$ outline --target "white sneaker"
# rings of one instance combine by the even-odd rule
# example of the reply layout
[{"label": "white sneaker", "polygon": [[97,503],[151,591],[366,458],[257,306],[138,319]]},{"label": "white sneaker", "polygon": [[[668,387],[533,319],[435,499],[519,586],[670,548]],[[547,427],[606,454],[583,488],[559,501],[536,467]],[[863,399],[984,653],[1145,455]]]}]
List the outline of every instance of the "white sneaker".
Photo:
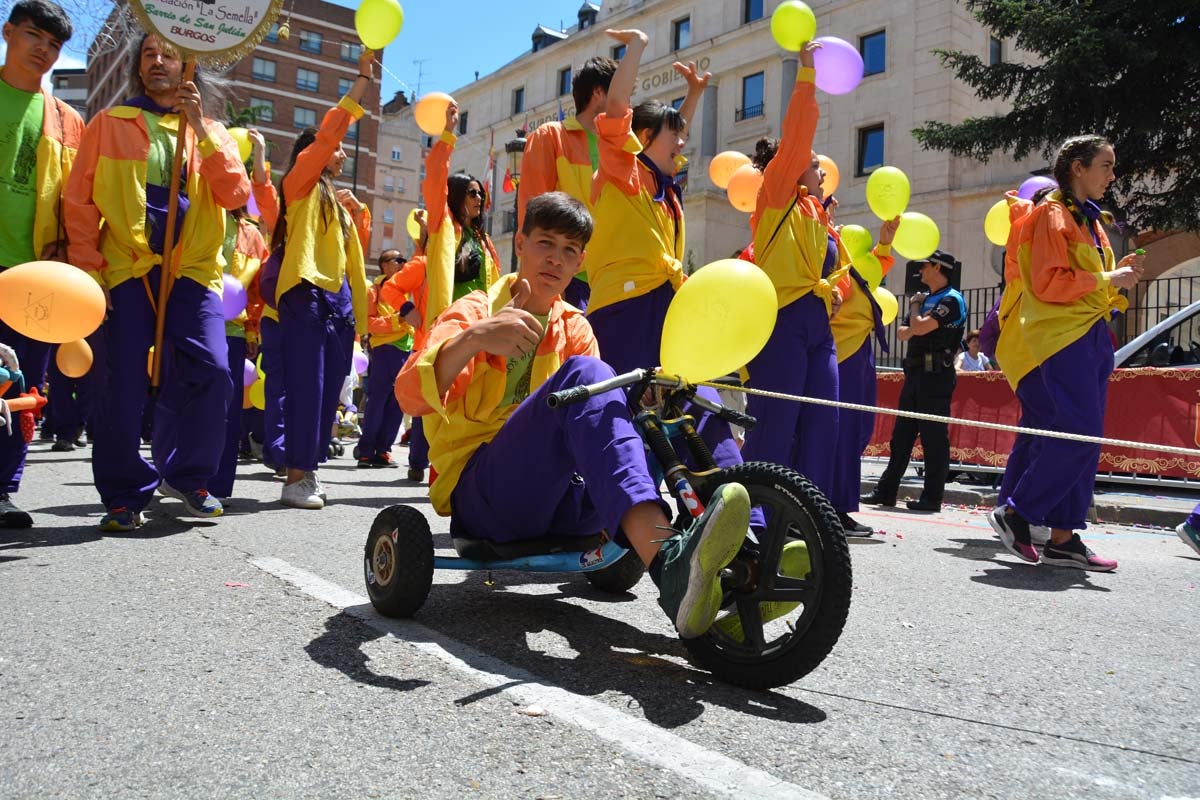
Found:
[{"label": "white sneaker", "polygon": [[315,485],[317,494],[318,494],[322,501],[327,501],[327,495],[324,487],[316,471],[307,471],[305,476],[313,481]]},{"label": "white sneaker", "polygon": [[292,484],[285,484],[282,490],[281,503],[286,506],[304,509],[323,509],[324,501],[318,492],[318,487],[314,479],[307,474],[304,478]]}]

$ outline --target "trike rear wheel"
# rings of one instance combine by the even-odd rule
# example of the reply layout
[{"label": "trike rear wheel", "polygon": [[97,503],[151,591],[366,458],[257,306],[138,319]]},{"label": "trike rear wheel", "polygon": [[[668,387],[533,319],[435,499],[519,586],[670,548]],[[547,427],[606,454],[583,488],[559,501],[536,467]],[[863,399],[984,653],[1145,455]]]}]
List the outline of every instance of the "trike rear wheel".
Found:
[{"label": "trike rear wheel", "polygon": [[589,583],[598,590],[611,594],[624,594],[634,587],[641,579],[646,570],[644,563],[635,551],[629,550],[618,560],[614,563],[601,569],[584,573]]},{"label": "trike rear wheel", "polygon": [[391,617],[411,617],[424,603],[432,585],[434,549],[429,524],[421,512],[408,506],[396,505],[380,511],[372,524],[365,547],[364,576],[369,596],[373,606],[382,614]]},{"label": "trike rear wheel", "polygon": [[751,525],[753,534],[722,578],[726,602],[721,616],[705,636],[683,641],[695,661],[721,679],[746,688],[763,689],[791,684],[817,667],[832,650],[846,623],[852,592],[852,575],[849,551],[838,517],[828,500],[806,478],[780,465],[752,462],[725,469],[698,480],[697,491],[705,503],[719,484],[738,481],[748,490],[753,508],[761,510],[766,525]]}]

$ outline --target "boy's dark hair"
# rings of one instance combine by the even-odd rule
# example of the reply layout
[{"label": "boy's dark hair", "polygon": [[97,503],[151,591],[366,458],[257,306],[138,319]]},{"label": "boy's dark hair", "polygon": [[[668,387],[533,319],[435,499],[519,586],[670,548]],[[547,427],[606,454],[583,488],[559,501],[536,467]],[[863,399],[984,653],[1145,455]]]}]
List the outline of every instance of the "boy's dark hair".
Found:
[{"label": "boy's dark hair", "polygon": [[593,57],[586,61],[572,80],[572,95],[575,105],[575,111],[577,115],[583,112],[590,101],[595,89],[602,88],[607,92],[618,63],[606,57]]},{"label": "boy's dark hair", "polygon": [[778,150],[780,140],[769,137],[762,137],[755,143],[755,151],[751,158],[751,162],[756,169],[762,172],[775,156]]},{"label": "boy's dark hair", "polygon": [[537,228],[563,234],[580,242],[582,246],[586,246],[590,240],[593,230],[593,220],[585,205],[564,192],[557,191],[543,194],[531,199],[527,206],[521,231],[523,235],[528,236]]},{"label": "boy's dark hair", "polygon": [[19,0],[12,8],[8,20],[10,24],[17,25],[26,21],[32,22],[34,26],[52,35],[61,43],[67,42],[73,36],[73,26],[69,17],[61,7],[48,0]]},{"label": "boy's dark hair", "polygon": [[686,130],[687,124],[678,110],[658,100],[649,100],[638,104],[633,110],[631,128],[635,135],[644,130],[650,130],[650,135],[646,146],[653,142],[664,129],[668,129],[678,134]]}]

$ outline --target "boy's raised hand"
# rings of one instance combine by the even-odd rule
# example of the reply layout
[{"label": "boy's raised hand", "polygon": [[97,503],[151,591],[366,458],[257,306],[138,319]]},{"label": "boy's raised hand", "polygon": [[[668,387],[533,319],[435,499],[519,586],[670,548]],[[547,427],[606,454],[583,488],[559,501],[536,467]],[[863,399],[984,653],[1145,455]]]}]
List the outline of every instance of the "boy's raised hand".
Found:
[{"label": "boy's raised hand", "polygon": [[518,279],[512,285],[512,300],[496,314],[471,326],[479,341],[481,349],[489,354],[510,358],[522,357],[533,351],[541,340],[544,330],[539,320],[522,308],[532,295],[528,280]]},{"label": "boy's raised hand", "polygon": [[618,42],[627,46],[636,40],[644,47],[648,43],[648,37],[644,32],[634,29],[606,29],[605,33]]}]

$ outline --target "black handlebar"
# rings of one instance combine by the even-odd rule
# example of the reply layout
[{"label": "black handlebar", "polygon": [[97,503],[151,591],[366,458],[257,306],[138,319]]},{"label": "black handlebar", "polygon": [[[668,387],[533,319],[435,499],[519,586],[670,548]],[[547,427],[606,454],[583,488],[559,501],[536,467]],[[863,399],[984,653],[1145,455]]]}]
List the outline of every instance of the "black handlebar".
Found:
[{"label": "black handlebar", "polygon": [[591,395],[590,386],[577,386],[569,389],[551,393],[547,399],[547,403],[550,408],[557,408],[560,406],[567,405],[587,399]]},{"label": "black handlebar", "polygon": [[[642,382],[653,383],[685,389],[686,384],[677,378],[656,375],[652,370],[638,369],[595,384],[577,386],[551,393],[547,398],[547,403],[550,409],[583,401],[594,395]],[[691,401],[725,421],[749,430],[757,424],[755,418],[694,394],[694,386],[689,394]]]}]

